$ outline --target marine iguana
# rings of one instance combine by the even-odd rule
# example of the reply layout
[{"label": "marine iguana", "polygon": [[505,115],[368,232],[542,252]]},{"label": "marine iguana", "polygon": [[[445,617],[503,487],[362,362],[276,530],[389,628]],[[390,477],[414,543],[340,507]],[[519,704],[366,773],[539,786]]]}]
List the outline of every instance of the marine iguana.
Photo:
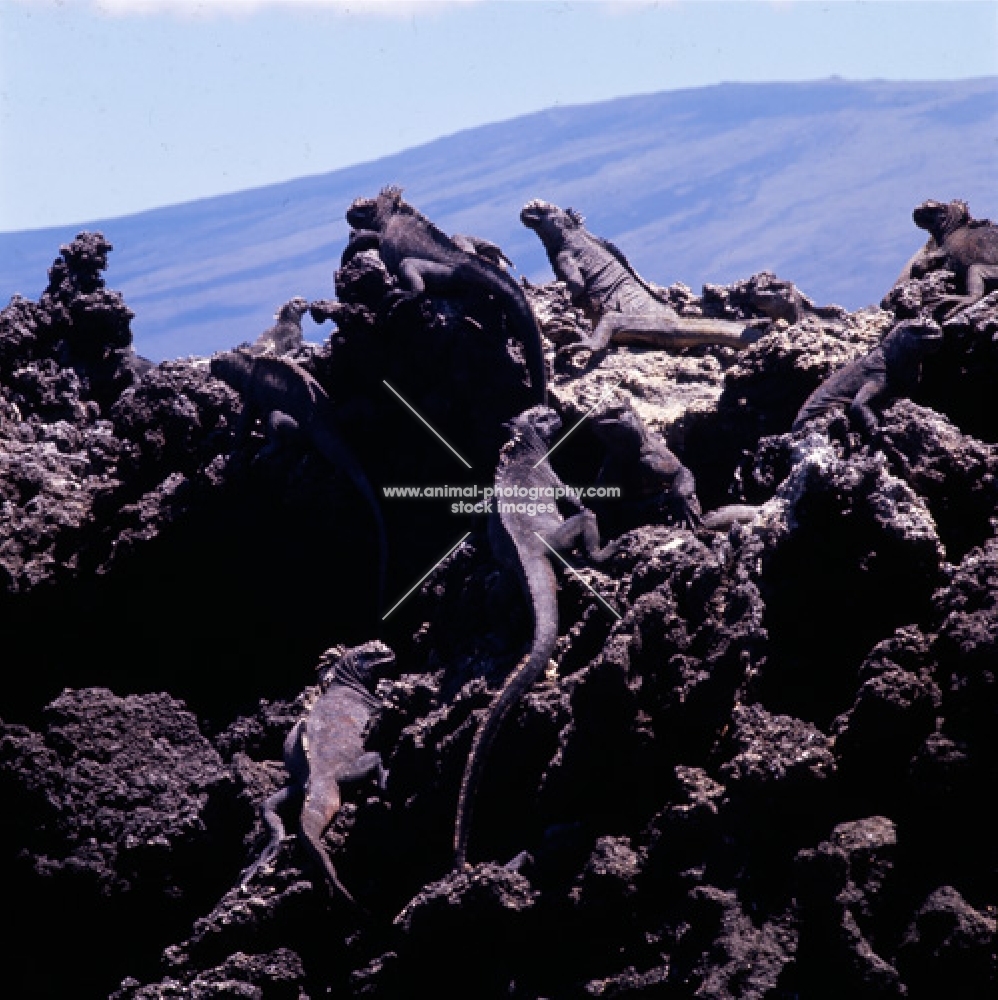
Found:
[{"label": "marine iguana", "polygon": [[694,528],[701,524],[700,507],[695,494],[695,483],[693,475],[670,450],[662,437],[649,431],[628,400],[617,398],[611,400],[590,418],[595,433],[606,448],[606,454],[596,482],[619,485],[623,493],[622,500],[636,502],[650,514],[644,523],[664,512],[674,518],[680,526]]},{"label": "marine iguana", "polygon": [[424,291],[494,296],[512,322],[513,336],[522,346],[534,396],[541,402],[546,401],[546,372],[540,328],[521,288],[504,270],[479,252],[470,254],[403,199],[399,187],[386,187],[374,198],[358,198],[347,208],[346,219],[358,234],[352,239],[365,248],[375,244],[387,268],[406,288],[405,297],[414,297]]},{"label": "marine iguana", "polygon": [[717,344],[742,349],[760,338],[762,331],[754,326],[726,320],[680,316],[657,291],[637,273],[617,246],[585,230],[582,216],[573,209],[563,210],[552,204],[539,199],[528,202],[520,212],[521,223],[536,232],[544,246],[556,276],[566,283],[574,301],[600,317],[590,337],[566,346],[563,350],[586,348],[595,352],[603,351],[611,341],[675,349],[704,344]]},{"label": "marine iguana", "polygon": [[934,270],[945,269],[954,272],[959,289],[963,289],[964,294],[942,297],[935,305],[936,310],[944,306],[943,319],[984,297],[988,285],[998,284],[998,226],[986,219],[971,219],[967,203],[960,200],[943,203],[928,199],[913,210],[913,220],[917,226],[929,232],[930,237],[925,246],[911,258],[895,284],[921,277]]},{"label": "marine iguana", "polygon": [[283,441],[290,437],[303,436],[336,468],[347,476],[370,510],[376,531],[378,550],[378,609],[382,608],[387,566],[387,533],[377,497],[364,470],[338,432],[332,405],[325,390],[304,368],[287,359],[270,356],[254,356],[243,349],[217,354],[210,362],[211,374],[227,383],[241,395],[244,406],[234,433],[237,442],[245,440],[256,418],[266,418],[268,442],[261,455],[277,450]]},{"label": "marine iguana", "polygon": [[836,405],[845,406],[851,419],[869,436],[876,432],[879,421],[870,404],[908,393],[918,381],[922,360],[941,346],[942,332],[937,324],[929,320],[909,320],[897,324],[872,351],[832,373],[804,402],[793,421],[792,430],[798,430],[806,421],[826,412]]},{"label": "marine iguana", "polygon": [[502,448],[495,476],[496,506],[489,517],[488,531],[493,553],[501,564],[516,571],[533,609],[534,632],[530,653],[507,679],[493,701],[474,738],[461,783],[455,823],[454,842],[455,866],[461,868],[465,863],[475,796],[488,752],[507,713],[516,704],[546,669],[558,637],[557,586],[551,550],[567,552],[580,545],[593,562],[602,562],[617,550],[615,542],[601,548],[595,515],[572,496],[563,497],[578,511],[565,521],[552,497],[538,496],[536,514],[525,513],[522,493],[516,503],[517,489],[564,490],[564,486],[546,458],[551,438],[562,425],[556,413],[545,406],[534,406],[510,421],[511,438]]},{"label": "marine iguana", "polygon": [[277,810],[293,799],[300,799],[300,829],[303,845],[325,876],[330,891],[339,891],[351,904],[355,901],[342,883],[320,839],[341,806],[341,785],[374,777],[383,791],[388,777],[378,752],[363,752],[363,738],[369,720],[381,705],[372,692],[375,684],[396,659],[391,649],[376,639],[354,648],[334,647],[324,653],[318,665],[319,685],[309,696],[302,716],[285,739],[283,755],[290,782],[260,804],[260,815],[271,836],[261,855],[241,875],[240,886],[245,886],[256,872],[275,858],[286,832]]},{"label": "marine iguana", "polygon": [[301,326],[302,317],[309,309],[309,304],[303,297],[295,297],[282,305],[275,315],[276,324],[260,334],[250,349],[253,354],[284,354],[294,350],[303,344],[303,336]]},{"label": "marine iguana", "polygon": [[[899,322],[874,349],[832,373],[805,401],[794,420],[791,430],[798,431],[811,419],[826,413],[836,406],[845,406],[851,420],[866,437],[873,437],[880,423],[872,407],[909,392],[917,382],[923,359],[942,345],[942,330],[932,320],[916,319]],[[704,527],[717,531],[727,530],[735,523],[749,523],[759,514],[764,505],[731,504],[717,509],[704,516]],[[883,443],[883,450],[891,457],[899,457],[893,446]]]}]

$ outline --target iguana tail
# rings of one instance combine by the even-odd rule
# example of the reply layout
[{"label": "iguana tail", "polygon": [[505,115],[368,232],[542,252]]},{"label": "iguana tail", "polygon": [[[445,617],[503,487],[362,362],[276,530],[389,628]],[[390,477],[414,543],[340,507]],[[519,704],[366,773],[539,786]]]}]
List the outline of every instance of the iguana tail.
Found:
[{"label": "iguana tail", "polygon": [[465,864],[475,799],[485,760],[507,713],[526,693],[546,670],[557,640],[558,624],[556,591],[557,583],[553,569],[545,556],[538,555],[530,566],[524,569],[535,618],[534,636],[530,653],[508,678],[491,705],[474,738],[461,783],[454,831],[454,859],[456,868],[462,868]]},{"label": "iguana tail", "polygon": [[703,526],[708,529],[716,531],[724,531],[729,529],[735,524],[748,524],[757,517],[761,509],[761,505],[731,504],[722,507],[705,515],[703,519]]},{"label": "iguana tail", "polygon": [[537,403],[547,405],[547,386],[542,334],[536,318],[520,286],[497,267],[484,272],[487,276],[484,282],[481,262],[477,261],[473,264],[457,264],[453,276],[458,281],[465,281],[472,287],[485,283],[502,301],[514,319],[517,330],[516,338],[522,345],[526,364]]},{"label": "iguana tail", "polygon": [[377,605],[379,616],[383,607],[386,580],[388,551],[387,534],[381,508],[376,494],[366,474],[351,450],[331,424],[331,415],[324,406],[312,422],[311,433],[313,443],[328,461],[347,475],[356,490],[364,499],[371,513],[377,537],[378,555],[378,582]]},{"label": "iguana tail", "polygon": [[349,903],[356,905],[355,899],[342,883],[332,862],[321,843],[322,832],[329,820],[306,799],[303,809],[301,823],[302,839],[311,858],[322,870],[331,889],[340,892]]}]

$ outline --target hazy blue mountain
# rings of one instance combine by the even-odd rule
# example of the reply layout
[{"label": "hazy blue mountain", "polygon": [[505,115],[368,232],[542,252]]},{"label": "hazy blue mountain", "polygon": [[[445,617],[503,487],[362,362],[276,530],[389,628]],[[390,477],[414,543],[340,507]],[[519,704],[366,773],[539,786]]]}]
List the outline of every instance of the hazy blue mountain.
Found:
[{"label": "hazy blue mountain", "polygon": [[[998,77],[954,82],[851,82],[835,79],[811,83],[729,84],[554,109],[465,131],[375,162],[266,187],[124,217],[42,230],[0,234],[0,302],[16,291],[37,298],[58,246],[83,228],[102,230],[115,246],[107,279],[137,312],[133,325],[138,351],[153,359],[214,351],[254,337],[270,324],[275,308],[296,293],[311,298],[333,297],[333,275],[347,232],[343,211],[356,195],[372,195],[387,182],[403,185],[407,199],[449,232],[475,233],[499,243],[528,278],[547,281],[552,274],[539,242],[518,220],[519,207],[535,196],[580,209],[592,231],[616,241],[645,276],[664,285],[680,280],[698,290],[704,281],[727,283],[767,268],[795,282],[819,303],[835,302],[853,308],[878,301],[925,236],[911,221],[912,208],[926,198],[964,198],[976,217],[994,217],[998,209]],[[324,332],[307,322],[306,336],[321,340]]]}]

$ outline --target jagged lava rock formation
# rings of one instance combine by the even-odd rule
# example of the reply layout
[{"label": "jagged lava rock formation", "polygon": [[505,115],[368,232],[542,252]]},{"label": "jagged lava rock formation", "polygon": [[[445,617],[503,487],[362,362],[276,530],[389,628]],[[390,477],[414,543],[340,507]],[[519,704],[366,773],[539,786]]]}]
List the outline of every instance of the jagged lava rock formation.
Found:
[{"label": "jagged lava rock formation", "polygon": [[[995,984],[996,839],[992,814],[998,727],[998,410],[998,292],[952,316],[913,396],[892,402],[869,440],[837,409],[791,432],[800,405],[829,373],[870,350],[899,320],[931,313],[941,272],[902,283],[878,309],[817,308],[791,284],[764,273],[732,286],[665,290],[678,315],[772,321],[767,334],[743,352],[707,345],[676,354],[617,346],[596,364],[549,350],[551,402],[569,428],[609,391],[623,397],[694,475],[701,507],[761,503],[761,516],[724,534],[661,523],[630,526],[607,562],[560,576],[556,665],[512,710],[492,748],[478,794],[469,868],[450,871],[454,813],[462,772],[480,717],[531,641],[531,610],[498,573],[480,519],[454,517],[448,503],[383,501],[391,554],[388,593],[400,596],[468,531],[470,535],[384,623],[373,614],[378,569],[370,520],[349,481],[306,447],[264,451],[262,434],[234,443],[240,399],[196,358],[146,366],[130,352],[127,307],[100,279],[109,245],[92,233],[62,249],[40,301],[14,300],[0,315],[0,605],[5,683],[0,698],[0,845],[13,921],[3,937],[0,981],[9,996],[112,996],[119,1000],[358,997],[656,998],[987,997]],[[376,251],[360,251],[335,273],[336,298],[312,304],[313,317],[337,322],[322,349],[301,345],[292,356],[327,390],[341,430],[373,485],[490,483],[509,420],[533,402],[523,356],[494,303],[421,296],[403,302]],[[383,706],[366,739],[390,770],[386,790],[363,785],[343,802],[323,843],[358,904],[328,894],[308,855],[290,838],[244,888],[238,878],[266,841],[255,807],[286,782],[280,754],[324,649],[381,635],[397,654],[396,671],[376,689]],[[559,283],[524,289],[552,345],[585,336],[592,328]],[[598,435],[584,422],[551,457],[564,483],[592,483],[606,456]],[[424,415],[472,466],[465,469],[382,383]]]}]

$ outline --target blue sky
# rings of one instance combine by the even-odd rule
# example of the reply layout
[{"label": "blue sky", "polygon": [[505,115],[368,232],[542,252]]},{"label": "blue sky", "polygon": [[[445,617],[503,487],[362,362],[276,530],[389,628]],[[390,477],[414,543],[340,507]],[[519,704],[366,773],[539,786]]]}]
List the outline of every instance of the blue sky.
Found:
[{"label": "blue sky", "polygon": [[522,2],[268,3],[0,0],[0,231],[91,221],[326,171],[372,159],[469,127],[548,107],[721,82],[818,79],[836,75],[852,79],[954,79],[998,74],[998,2],[864,2],[803,0],[674,3]]}]

